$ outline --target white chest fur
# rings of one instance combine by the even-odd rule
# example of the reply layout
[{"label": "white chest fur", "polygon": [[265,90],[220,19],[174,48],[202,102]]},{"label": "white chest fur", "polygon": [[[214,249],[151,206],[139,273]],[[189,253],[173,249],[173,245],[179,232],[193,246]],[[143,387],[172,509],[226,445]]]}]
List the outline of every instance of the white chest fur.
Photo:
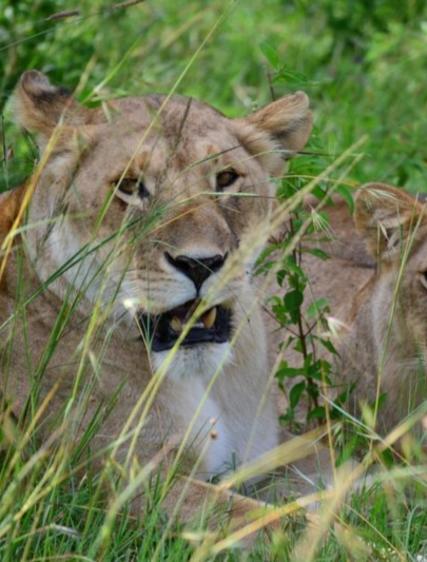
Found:
[{"label": "white chest fur", "polygon": [[199,476],[207,478],[230,469],[236,454],[239,443],[228,426],[224,404],[220,403],[214,391],[215,384],[221,384],[220,379],[224,376],[223,367],[230,352],[228,344],[208,346],[212,349],[194,348],[190,349],[182,348],[171,358],[168,352],[155,353],[153,357],[156,369],[162,369],[164,361],[170,362],[165,383],[169,388],[169,395],[173,396],[173,403],[168,406],[180,426],[180,432],[186,441],[185,445],[195,451],[197,455],[201,457]]},{"label": "white chest fur", "polygon": [[[273,403],[266,392],[267,375],[260,365],[253,364],[252,369],[247,365],[235,366],[229,344],[214,345],[210,350],[200,348],[181,348],[171,360],[164,383],[168,388],[168,409],[179,426],[179,432],[185,440],[185,445],[193,449],[201,459],[198,476],[206,478],[232,470],[236,465],[260,455],[278,444],[277,417]],[[161,367],[168,354],[164,352],[155,354],[154,361],[157,368]]]}]

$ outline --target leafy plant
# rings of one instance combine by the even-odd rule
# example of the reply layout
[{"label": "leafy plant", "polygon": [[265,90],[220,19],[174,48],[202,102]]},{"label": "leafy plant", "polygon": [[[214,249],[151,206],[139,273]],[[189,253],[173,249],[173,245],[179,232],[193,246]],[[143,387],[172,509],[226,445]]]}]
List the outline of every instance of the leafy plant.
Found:
[{"label": "leafy plant", "polygon": [[[336,351],[330,337],[321,334],[321,330],[328,331],[326,316],[329,311],[329,306],[326,298],[320,298],[306,305],[306,292],[309,282],[302,263],[304,254],[309,253],[322,260],[328,259],[328,255],[318,248],[304,247],[305,238],[316,232],[308,212],[300,206],[292,214],[279,240],[275,240],[267,250],[270,262],[264,264],[264,268],[276,267],[276,281],[281,290],[281,294],[275,294],[270,301],[271,310],[280,327],[285,330],[286,338],[281,346],[284,358],[288,349],[293,349],[300,358],[298,365],[291,365],[286,358],[282,360],[275,374],[280,388],[287,396],[288,404],[286,412],[282,414],[281,421],[289,425],[291,429],[300,431],[302,427],[301,418],[302,403],[306,402],[305,424],[317,420],[320,424],[325,418],[325,411],[320,399],[321,385],[332,385],[330,376],[333,358]],[[294,196],[302,184],[300,178],[292,182],[284,180],[278,194],[279,200],[285,200]],[[319,345],[326,350],[330,358],[319,357],[318,350]],[[304,237],[300,236],[304,228]]]},{"label": "leafy plant", "polygon": [[[424,82],[427,68],[426,47],[427,4],[422,0],[361,1],[255,0],[249,3],[235,2],[182,81],[178,92],[210,103],[228,115],[240,115],[269,100],[271,93],[280,95],[303,87],[309,95],[315,111],[315,130],[306,153],[292,162],[289,177],[279,182],[278,195],[283,204],[290,201],[338,155],[362,135],[370,134],[362,157],[345,179],[346,186],[374,179],[400,184],[416,191],[425,191],[426,120],[421,117],[427,98]],[[30,140],[10,122],[7,105],[21,72],[34,67],[49,74],[53,82],[77,89],[76,96],[86,104],[121,95],[169,91],[228,3],[165,0],[123,4],[121,10],[111,10],[113,0],[70,2],[63,0],[3,0],[0,16],[0,103],[2,110],[0,191],[12,188],[30,174],[37,156]],[[171,532],[161,505],[162,490],[155,477],[146,485],[144,518],[133,519],[125,508],[105,530],[111,504],[119,494],[114,466],[108,466],[103,473],[111,486],[107,495],[90,473],[75,474],[73,463],[83,468],[93,429],[108,412],[108,403],[71,452],[68,447],[39,451],[36,438],[28,456],[20,455],[21,436],[4,413],[0,419],[0,559],[5,562],[40,560],[201,560],[294,560],[293,550],[304,531],[303,517],[284,520],[285,532],[278,530],[271,542],[263,535],[250,554],[239,554],[235,535],[224,537],[228,547],[218,554],[211,553],[212,540],[202,517],[195,525],[195,532]],[[310,286],[304,271],[304,257],[310,253],[321,261],[328,257],[308,240],[328,218],[319,210],[316,224],[301,206],[296,207],[283,235],[274,240],[264,254],[260,269],[275,269],[279,288],[269,305],[287,336],[283,342],[284,360],[277,368],[276,379],[290,401],[281,421],[295,429],[339,415],[342,393],[336,401],[336,408],[326,413],[320,397],[323,385],[328,385],[335,352],[329,338],[323,334],[329,304],[323,299],[308,305]],[[358,492],[333,512],[339,522],[331,531],[326,521],[322,544],[303,560],[414,560],[427,554],[427,516],[425,486],[425,456],[407,459],[402,469],[379,474],[380,484]],[[344,431],[333,442],[343,448],[342,459],[353,450]],[[329,186],[325,179],[312,192],[321,201]],[[286,351],[295,352],[297,364],[286,363]],[[342,182],[337,189],[351,203],[351,196]],[[102,536],[102,552],[93,554],[97,537]],[[76,8],[80,15],[50,17]],[[282,499],[278,511],[291,505]]]}]

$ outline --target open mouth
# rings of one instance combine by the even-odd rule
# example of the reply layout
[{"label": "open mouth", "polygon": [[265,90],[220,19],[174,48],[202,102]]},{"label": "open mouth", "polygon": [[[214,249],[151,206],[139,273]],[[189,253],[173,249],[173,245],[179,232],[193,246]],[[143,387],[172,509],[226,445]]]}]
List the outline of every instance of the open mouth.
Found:
[{"label": "open mouth", "polygon": [[[193,315],[200,301],[193,300],[158,315],[153,315],[142,313],[138,314],[138,321],[143,333],[143,337],[150,345],[152,351],[158,352],[171,349],[182,332],[186,323]],[[194,323],[182,341],[180,346],[191,346],[206,343],[224,343],[230,340],[231,334],[231,309],[223,305],[217,305],[204,312]]]}]

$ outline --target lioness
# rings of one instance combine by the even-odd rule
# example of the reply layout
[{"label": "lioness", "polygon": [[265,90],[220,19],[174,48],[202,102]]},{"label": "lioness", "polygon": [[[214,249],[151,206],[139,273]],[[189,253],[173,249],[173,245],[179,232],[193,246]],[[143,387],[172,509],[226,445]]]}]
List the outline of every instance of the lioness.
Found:
[{"label": "lioness", "polygon": [[[326,296],[330,303],[332,316],[341,323],[334,341],[338,354],[335,361],[329,354],[328,360],[334,363],[334,381],[341,390],[349,386],[353,387],[348,408],[352,414],[361,415],[361,403],[373,404],[384,394],[377,411],[376,428],[383,435],[390,431],[427,398],[426,374],[427,334],[425,315],[427,256],[425,246],[427,227],[426,205],[404,191],[379,183],[372,183],[359,188],[355,197],[355,208],[353,221],[347,205],[338,199],[329,209],[331,238],[325,239],[324,232],[314,244],[328,251],[330,259],[323,262],[308,254],[304,258],[303,266],[310,280],[310,287],[314,299]],[[295,362],[301,359],[294,357]]]},{"label": "lioness", "polygon": [[349,332],[338,345],[340,355],[337,376],[356,386],[351,395],[352,412],[359,411],[359,404],[364,401],[372,404],[385,392],[385,401],[378,410],[377,429],[383,434],[390,431],[418,406],[427,400],[427,330],[425,305],[427,297],[427,253],[426,249],[427,217],[425,204],[401,190],[377,182],[366,185],[358,191],[355,200],[355,225],[367,245],[367,249],[376,262],[376,270],[355,296],[348,320]]},{"label": "lioness", "polygon": [[266,237],[268,220],[274,192],[271,176],[281,175],[284,161],[305,146],[313,124],[307,96],[301,91],[278,100],[242,119],[228,119],[211,107],[187,97],[154,95],[117,99],[95,109],[82,108],[65,89],[54,87],[43,74],[31,70],[22,76],[16,92],[16,113],[21,126],[35,134],[41,151],[40,164],[26,186],[1,196],[0,225],[3,242],[2,291],[0,297],[2,328],[2,394],[19,417],[42,406],[45,434],[58,427],[69,439],[77,440],[92,423],[96,430],[91,447],[98,450],[115,442],[114,456],[121,462],[136,460],[144,466],[175,445],[185,450],[179,463],[204,480],[269,451],[280,442],[276,410],[268,385],[266,338],[251,269]]}]

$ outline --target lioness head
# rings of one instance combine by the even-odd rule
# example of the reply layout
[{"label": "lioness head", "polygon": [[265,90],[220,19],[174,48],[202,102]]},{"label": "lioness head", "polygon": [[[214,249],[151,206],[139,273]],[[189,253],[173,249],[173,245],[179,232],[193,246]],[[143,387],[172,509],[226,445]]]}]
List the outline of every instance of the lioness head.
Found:
[{"label": "lioness head", "polygon": [[[37,274],[43,282],[49,281],[51,290],[63,295],[74,289],[89,303],[101,302],[106,311],[111,304],[114,317],[136,317],[151,351],[160,354],[174,346],[186,322],[197,308],[198,315],[182,340],[180,353],[197,353],[201,348],[213,357],[228,346],[236,326],[251,304],[250,267],[260,248],[252,240],[258,226],[268,218],[275,189],[270,177],[280,175],[285,160],[301,149],[307,141],[312,125],[307,96],[301,92],[281,98],[243,119],[229,119],[211,107],[189,98],[154,95],[125,98],[105,103],[102,108],[90,109],[80,106],[66,90],[53,86],[43,74],[30,70],[22,76],[16,95],[17,114],[22,125],[37,136],[42,153],[39,169],[33,180],[34,190],[29,212],[26,242]],[[247,248],[248,235],[252,236],[251,248]]]},{"label": "lioness head", "polygon": [[414,362],[420,359],[427,365],[427,215],[426,205],[402,190],[378,183],[371,183],[359,190],[356,199],[356,208],[355,217],[356,225],[367,243],[368,249],[377,261],[378,271],[374,288],[375,294],[374,305],[370,311],[376,334],[376,344],[379,349],[384,349],[384,342],[400,356],[412,357]]}]

